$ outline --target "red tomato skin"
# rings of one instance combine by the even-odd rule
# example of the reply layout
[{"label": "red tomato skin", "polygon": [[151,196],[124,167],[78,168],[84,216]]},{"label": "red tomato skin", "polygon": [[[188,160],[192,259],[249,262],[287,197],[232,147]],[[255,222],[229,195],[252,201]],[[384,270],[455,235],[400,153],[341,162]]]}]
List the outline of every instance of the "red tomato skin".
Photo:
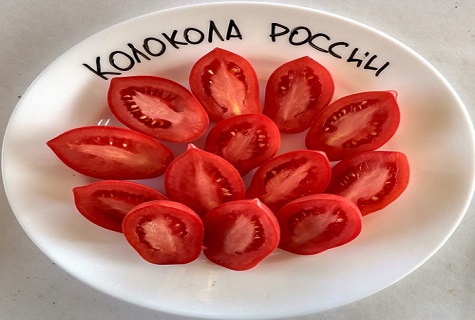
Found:
[{"label": "red tomato skin", "polygon": [[[259,84],[256,72],[250,62],[243,57],[235,53],[219,48],[215,48],[195,62],[190,72],[189,79],[189,83],[191,91],[201,103],[208,114],[210,119],[216,122],[240,114],[261,113]],[[240,93],[235,97],[234,92]]]},{"label": "red tomato skin", "polygon": [[[308,129],[312,121],[318,113],[331,102],[334,92],[334,82],[330,73],[325,67],[308,56],[306,56],[287,62],[277,68],[270,76],[267,82],[265,93],[265,100],[263,113],[272,119],[283,133],[298,133]],[[294,113],[293,110],[299,110]]]},{"label": "red tomato skin", "polygon": [[[244,114],[222,120],[211,129],[207,136],[204,149],[207,151],[220,156],[227,160],[244,176],[267,160],[273,157],[279,151],[281,139],[279,130],[274,122],[263,114]],[[250,157],[243,159],[239,156],[251,154]],[[240,150],[245,147],[245,150]]]},{"label": "red tomato skin", "polygon": [[[211,261],[226,268],[237,271],[249,270],[257,265],[277,248],[280,237],[280,231],[277,219],[272,212],[261,202],[257,199],[251,200],[239,200],[226,203],[220,205],[207,212],[203,219],[205,234],[203,243],[204,247],[203,254]],[[251,242],[247,241],[249,237],[253,237]]]},{"label": "red tomato skin", "polygon": [[281,230],[281,239],[279,244],[279,248],[292,253],[302,255],[312,255],[320,253],[330,249],[344,245],[355,239],[361,233],[362,227],[362,216],[358,207],[351,201],[343,197],[330,194],[315,194],[298,199],[287,204],[280,209],[276,214]]},{"label": "red tomato skin", "polygon": [[73,188],[73,193],[75,205],[78,211],[87,219],[97,225],[112,231],[122,232],[122,221],[126,214],[134,207],[144,202],[155,200],[167,200],[166,196],[154,189],[131,181],[113,180],[101,180],[82,186]]},{"label": "red tomato skin", "polygon": [[191,144],[190,144],[186,152],[176,158],[168,167],[164,177],[164,184],[167,195],[172,200],[185,204],[201,216],[211,209],[220,204],[230,201],[244,199],[245,195],[245,189],[243,181],[238,171],[226,160],[214,154],[202,150]]},{"label": "red tomato skin", "polygon": [[87,176],[99,179],[118,180],[130,180],[154,178],[164,174],[167,166],[174,158],[172,151],[166,146],[158,141],[146,135],[125,128],[108,126],[87,126],[73,129],[65,132],[47,142],[48,146],[62,162],[75,171]]},{"label": "red tomato skin", "polygon": [[110,110],[117,119],[127,127],[160,140],[174,142],[189,142],[197,139],[205,133],[209,124],[208,116],[202,106],[188,89],[178,83],[168,79],[154,76],[129,76],[112,78],[107,95],[107,99]]},{"label": "red tomato skin", "polygon": [[312,150],[297,150],[285,153],[268,160],[257,169],[253,176],[250,184],[246,193],[246,198],[251,199],[258,198],[274,212],[276,212],[285,204],[304,196],[312,194],[321,193],[327,188],[331,178],[331,167],[327,157],[324,153]]},{"label": "red tomato skin", "polygon": [[341,160],[351,155],[380,148],[393,137],[400,123],[400,111],[396,99],[397,93],[393,91],[373,91],[369,92],[361,92],[343,97],[333,102],[319,113],[312,124],[305,138],[305,142],[308,149],[324,151],[331,161]]},{"label": "red tomato skin", "polygon": [[[407,156],[404,153],[395,151],[369,151],[346,158],[335,165],[332,169],[332,179],[326,192],[339,195],[346,197],[357,204],[363,216],[380,210],[386,207],[397,199],[406,189],[409,183],[410,177],[410,168]],[[358,181],[364,181],[368,182],[357,186]]]},{"label": "red tomato skin", "polygon": [[172,264],[187,264],[197,259],[201,252],[204,233],[203,223],[201,219],[194,211],[182,204],[167,200],[156,200],[143,203],[132,209],[125,217],[123,221],[122,227],[124,235],[127,241],[137,252],[143,259],[153,264],[165,265]]}]

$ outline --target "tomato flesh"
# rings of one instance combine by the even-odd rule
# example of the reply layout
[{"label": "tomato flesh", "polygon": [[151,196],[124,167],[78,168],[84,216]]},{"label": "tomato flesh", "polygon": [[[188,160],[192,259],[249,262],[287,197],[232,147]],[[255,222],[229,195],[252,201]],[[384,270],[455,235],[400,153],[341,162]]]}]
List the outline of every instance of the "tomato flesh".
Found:
[{"label": "tomato flesh", "polygon": [[118,120],[130,128],[160,140],[176,142],[190,142],[200,137],[207,129],[209,122],[206,112],[188,89],[173,81],[164,78],[151,76],[131,76],[127,77],[116,77],[111,80],[107,98],[110,109]]},{"label": "tomato flesh", "polygon": [[141,204],[132,209],[124,218],[122,227],[125,238],[144,260],[154,264],[184,264],[189,263],[197,259],[201,252],[203,239],[203,224],[200,217],[189,208],[182,204],[167,200],[156,200]]},{"label": "tomato flesh", "polygon": [[166,196],[154,189],[134,182],[127,181],[107,180],[93,182],[93,183],[83,186],[73,188],[74,201],[77,209],[85,218],[97,225],[110,230],[118,232],[122,232],[122,221],[126,214],[134,207],[145,202],[155,200],[165,200]]},{"label": "tomato flesh", "polygon": [[246,59],[239,55],[229,51],[219,48],[215,48],[195,62],[191,70],[189,77],[190,88],[193,93],[202,104],[209,116],[211,120],[218,122],[222,120],[236,115],[261,112],[261,108],[259,94],[259,86],[257,76],[253,67]]},{"label": "tomato flesh", "polygon": [[47,142],[47,144],[61,161],[72,169],[82,174],[95,178],[102,179],[123,180],[144,179],[158,177],[164,173],[168,165],[174,158],[172,151],[166,146],[153,138],[125,128],[106,126],[86,126],[67,131]]},{"label": "tomato flesh", "polygon": [[308,129],[312,121],[320,110],[329,104],[334,94],[334,84],[333,79],[329,71],[324,66],[307,56],[290,61],[278,67],[270,76],[267,82],[265,96],[265,100],[263,113],[275,121],[281,132],[288,133],[297,133]]},{"label": "tomato flesh", "polygon": [[331,167],[326,155],[318,151],[308,150],[300,150],[288,152],[268,160],[256,170],[246,194],[248,199],[258,198],[270,208],[274,213],[286,203],[307,195],[323,192],[327,187],[331,177]]},{"label": "tomato flesh", "polygon": [[353,94],[336,100],[318,114],[307,133],[305,141],[307,148],[324,151],[331,161],[340,160],[351,155],[362,152],[375,150],[382,146],[395,134],[400,122],[400,113],[396,98],[397,95],[395,91],[375,91]]},{"label": "tomato flesh", "polygon": [[366,215],[384,208],[398,198],[408,186],[410,173],[408,160],[404,153],[393,151],[373,151],[359,154],[349,157],[336,164],[332,170],[332,180],[326,192],[343,196],[354,202],[360,209],[363,215]]},{"label": "tomato flesh", "polygon": [[207,151],[218,155],[229,161],[239,171],[241,175],[246,175],[247,173],[275,155],[280,147],[280,134],[278,128],[272,120],[261,114],[244,114],[223,120],[215,125],[208,134],[204,149]]},{"label": "tomato flesh", "polygon": [[201,150],[190,144],[187,151],[175,159],[169,166],[164,177],[164,184],[166,192],[170,199],[176,201],[180,202],[188,206],[201,216],[211,209],[220,204],[231,201],[243,199],[245,195],[245,190],[243,181],[238,171],[226,160],[214,154]]},{"label": "tomato flesh", "polygon": [[330,194],[317,194],[304,197],[289,203],[282,207],[276,214],[281,230],[281,239],[279,244],[279,248],[292,253],[304,255],[318,254],[329,249],[343,245],[353,240],[361,233],[362,227],[362,216],[360,211],[354,203],[343,197]]},{"label": "tomato flesh", "polygon": [[211,261],[226,268],[239,271],[251,269],[274,251],[279,243],[280,231],[277,220],[272,212],[258,200],[240,200],[226,203],[218,206],[206,213],[203,220],[205,230],[203,254]]}]

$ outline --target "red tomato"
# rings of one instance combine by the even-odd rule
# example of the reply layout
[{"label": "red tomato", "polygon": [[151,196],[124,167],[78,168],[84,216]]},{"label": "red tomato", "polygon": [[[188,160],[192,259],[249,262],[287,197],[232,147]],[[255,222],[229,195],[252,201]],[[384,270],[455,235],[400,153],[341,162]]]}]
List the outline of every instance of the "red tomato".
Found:
[{"label": "red tomato", "polygon": [[318,151],[308,150],[300,150],[288,152],[268,160],[257,169],[252,179],[246,195],[248,199],[258,198],[269,207],[272,211],[277,212],[281,207],[287,203],[304,196],[323,192],[327,187],[331,177],[331,167],[326,155]]},{"label": "red tomato", "polygon": [[318,112],[329,104],[334,94],[334,84],[333,79],[329,71],[323,66],[309,57],[305,56],[288,62],[277,68],[269,77],[266,87],[264,108],[263,113],[275,121],[281,132],[288,133],[294,133],[301,132],[307,129]]},{"label": "red tomato", "polygon": [[332,172],[332,180],[328,188],[327,192],[340,195],[345,197],[357,204],[363,215],[365,215],[384,208],[398,198],[405,190],[409,182],[410,170],[407,158],[404,153],[391,151],[373,151],[359,154],[346,158],[334,166]]},{"label": "red tomato", "polygon": [[223,120],[214,126],[209,133],[207,137],[204,149],[209,152],[216,154],[227,160],[238,169],[241,175],[244,175],[264,162],[275,155],[280,147],[280,134],[278,128],[272,120],[261,114],[244,114]]},{"label": "red tomato", "polygon": [[87,185],[74,188],[73,193],[76,207],[81,214],[87,219],[97,225],[113,231],[122,232],[122,222],[125,215],[134,207],[144,202],[155,200],[165,200],[166,198],[163,194],[151,188],[134,182],[109,180],[104,180],[91,183]]},{"label": "red tomato", "polygon": [[205,230],[203,254],[211,261],[226,268],[239,271],[251,269],[276,249],[279,242],[280,232],[278,223],[273,213],[264,205],[258,200],[240,200],[226,203],[218,206],[206,213],[203,220]]},{"label": "red tomato", "polygon": [[47,142],[47,144],[62,162],[74,170],[82,174],[99,179],[131,179],[145,179],[159,176],[164,173],[169,163],[173,160],[174,156],[170,149],[155,139],[132,130],[118,127],[102,126],[87,126],[70,130]]},{"label": "red tomato", "polygon": [[182,204],[176,202],[165,200],[156,200],[139,205],[131,210],[125,217],[122,225],[124,236],[129,243],[139,254],[142,258],[151,263],[156,264],[185,264],[196,260],[201,253],[204,228],[200,217],[189,208]]},{"label": "red tomato", "polygon": [[387,142],[395,134],[400,122],[400,114],[398,105],[395,99],[397,95],[395,91],[375,91],[371,92],[364,92],[350,95],[337,100],[332,103],[318,114],[311,126],[308,132],[305,140],[307,148],[324,151],[331,161],[340,160],[350,155],[366,151],[376,150]]},{"label": "red tomato", "polygon": [[191,70],[189,77],[190,88],[193,93],[202,104],[206,110],[211,120],[218,121],[240,114],[255,113],[261,113],[259,85],[256,73],[252,65],[244,58],[236,54],[219,48],[216,48],[196,61]]},{"label": "red tomato", "polygon": [[111,80],[107,98],[110,109],[117,119],[130,128],[160,140],[176,142],[188,142],[199,138],[207,129],[209,122],[206,112],[189,90],[175,82],[164,78],[149,76],[131,76],[127,77],[116,77]]},{"label": "red tomato", "polygon": [[202,217],[206,212],[220,204],[234,200],[244,199],[245,194],[245,190],[243,181],[238,171],[226,160],[214,154],[201,150],[190,143],[187,151],[175,159],[169,166],[165,174],[164,181],[165,189],[170,199],[176,201],[180,202],[188,206]]},{"label": "red tomato", "polygon": [[343,245],[353,240],[361,233],[362,227],[362,216],[360,211],[354,203],[343,197],[330,194],[317,194],[304,197],[291,202],[282,207],[276,214],[281,230],[281,239],[279,245],[281,249],[295,254],[308,255],[317,254],[329,249]]}]

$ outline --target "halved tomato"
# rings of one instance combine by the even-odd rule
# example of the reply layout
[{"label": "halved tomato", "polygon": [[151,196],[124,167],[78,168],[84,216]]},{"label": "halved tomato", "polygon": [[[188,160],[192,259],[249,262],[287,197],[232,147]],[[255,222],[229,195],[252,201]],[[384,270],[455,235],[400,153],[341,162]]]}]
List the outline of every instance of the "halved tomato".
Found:
[{"label": "halved tomato", "polygon": [[168,264],[184,264],[189,263],[197,259],[201,252],[204,232],[203,225],[200,217],[192,210],[184,205],[176,202],[165,200],[156,200],[139,205],[132,209],[125,217],[123,221],[122,227],[125,238],[129,243],[139,254],[143,259],[151,263],[163,265]]},{"label": "halved tomato", "polygon": [[235,53],[219,48],[215,48],[195,62],[191,70],[189,77],[190,88],[193,93],[202,104],[206,110],[211,120],[218,122],[220,120],[241,114],[256,113],[261,113],[261,108],[259,94],[259,85],[256,73],[252,65],[243,57]]},{"label": "halved tomato", "polygon": [[204,149],[209,152],[216,154],[227,160],[238,169],[241,175],[244,175],[264,162],[275,155],[280,147],[280,134],[278,128],[272,120],[262,114],[244,114],[225,119],[215,125],[208,134]]},{"label": "halved tomato", "polygon": [[304,255],[311,255],[320,253],[329,249],[343,245],[353,240],[361,233],[362,227],[362,216],[360,211],[354,203],[344,197],[330,194],[315,194],[298,199],[287,204],[280,209],[276,214],[281,230],[281,239],[279,244],[279,248],[292,253]]},{"label": "halved tomato", "polygon": [[251,269],[274,251],[279,243],[280,233],[278,222],[273,213],[263,204],[257,199],[252,200],[240,200],[226,203],[218,206],[206,213],[203,220],[205,230],[203,254],[211,261],[226,268],[239,271]]},{"label": "halved tomato", "polygon": [[202,217],[206,212],[220,204],[234,200],[239,200],[244,198],[245,194],[245,190],[243,181],[238,171],[226,160],[214,154],[201,150],[190,144],[186,152],[176,158],[169,166],[166,171],[164,178],[164,184],[166,192],[170,199],[176,201],[180,202],[188,206]]},{"label": "halved tomato", "polygon": [[154,189],[138,183],[128,181],[106,180],[94,182],[84,186],[76,187],[73,189],[74,201],[77,209],[85,218],[97,225],[110,230],[118,232],[122,232],[122,221],[126,214],[134,207],[142,203],[154,200],[165,200],[166,196]]},{"label": "halved tomato", "polygon": [[72,169],[82,174],[99,179],[109,179],[128,180],[153,178],[162,175],[174,157],[173,153],[167,146],[148,136],[125,128],[106,126],[86,126],[67,131],[47,142],[47,144],[61,161]]},{"label": "halved tomato", "polygon": [[360,209],[363,215],[366,215],[384,208],[397,199],[404,191],[407,187],[409,182],[410,172],[408,160],[405,154],[401,152],[391,151],[373,151],[359,154],[346,158],[334,166],[332,170],[332,179],[326,192],[343,196],[354,202]]},{"label": "halved tomato", "polygon": [[265,94],[265,100],[263,113],[275,121],[281,132],[288,133],[296,133],[304,131],[308,128],[318,112],[329,104],[334,94],[334,84],[333,79],[329,71],[324,66],[307,56],[305,56],[285,63],[277,68],[270,76],[267,82]]},{"label": "halved tomato", "polygon": [[327,158],[324,153],[318,151],[308,150],[298,150],[285,153],[268,160],[258,168],[253,177],[246,194],[247,199],[258,198],[270,208],[273,212],[277,212],[281,207],[287,203],[304,196],[323,192],[327,187],[331,177],[331,167]]},{"label": "halved tomato", "polygon": [[363,92],[346,96],[335,101],[319,113],[312,124],[306,136],[306,148],[324,151],[331,161],[340,160],[353,154],[368,151],[376,150],[382,146],[395,134],[400,122],[400,114],[399,107],[396,100],[397,93],[394,91],[375,91],[371,92]]},{"label": "halved tomato", "polygon": [[189,90],[177,83],[165,78],[150,76],[129,76],[127,77],[116,77],[111,80],[107,98],[110,109],[116,118],[125,125],[130,128],[160,140],[176,142],[190,142],[200,137],[207,129],[209,122],[206,112]]}]

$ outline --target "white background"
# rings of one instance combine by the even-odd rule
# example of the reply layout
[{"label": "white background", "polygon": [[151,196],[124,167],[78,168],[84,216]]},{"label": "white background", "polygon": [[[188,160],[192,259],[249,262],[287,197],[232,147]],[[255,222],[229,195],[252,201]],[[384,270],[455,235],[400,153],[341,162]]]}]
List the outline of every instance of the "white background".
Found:
[{"label": "white background", "polygon": [[[138,0],[132,1],[88,0],[78,1],[66,0],[60,1],[0,0],[0,93],[1,97],[0,122],[4,133],[9,118],[20,97],[35,78],[55,59],[77,43],[99,31],[127,19],[158,10],[206,1],[165,0],[159,1]],[[53,263],[30,241],[16,220],[2,191],[0,202],[0,320],[7,320],[131,319],[151,319],[176,320],[185,318],[150,311],[109,297],[83,284],[63,271]],[[467,107],[473,120],[475,115],[475,24],[473,17],[475,2],[471,0],[451,1],[383,1],[373,0],[351,1],[318,1],[272,1],[322,10],[355,20],[377,29],[395,38],[418,52],[439,70],[453,86]],[[396,284],[372,296],[347,306],[321,313],[298,318],[299,320],[376,319],[470,319],[475,313],[475,209],[472,204],[462,223],[449,240],[428,262]]]}]

